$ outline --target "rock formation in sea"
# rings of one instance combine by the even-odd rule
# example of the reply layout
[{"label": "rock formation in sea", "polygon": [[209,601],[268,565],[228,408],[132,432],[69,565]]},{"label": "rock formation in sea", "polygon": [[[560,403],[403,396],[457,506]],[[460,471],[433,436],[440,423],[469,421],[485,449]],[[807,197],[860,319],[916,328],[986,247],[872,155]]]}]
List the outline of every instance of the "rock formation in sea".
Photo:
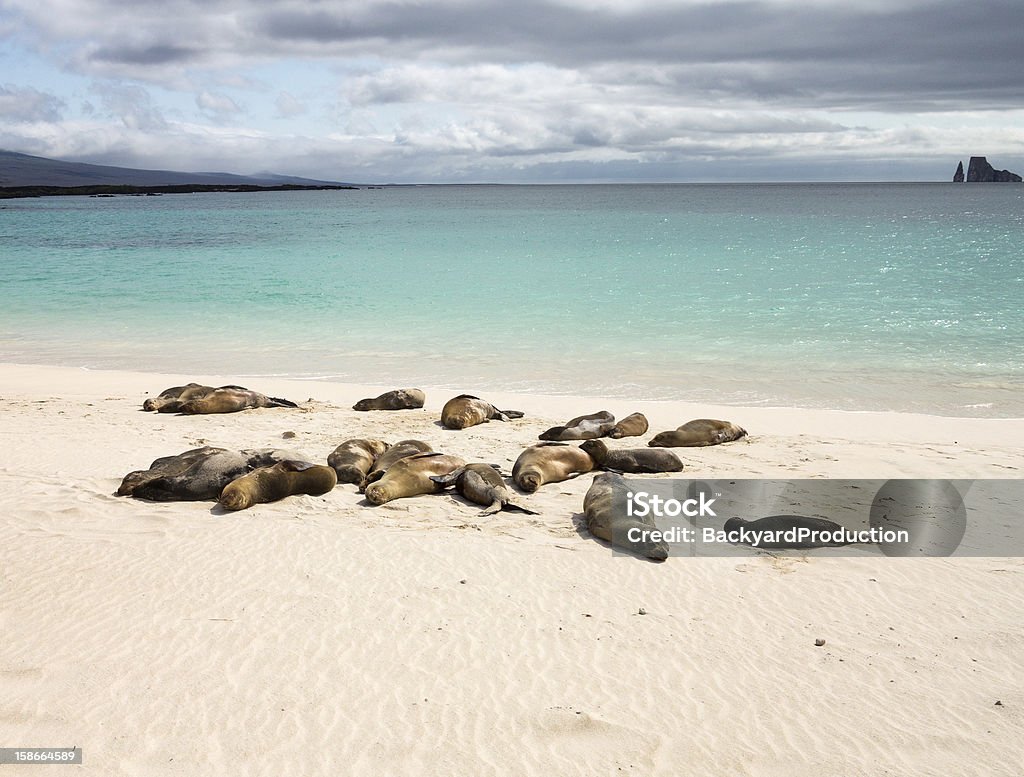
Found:
[{"label": "rock formation in sea", "polygon": [[988,163],[986,157],[971,157],[965,182],[1022,182],[1022,177],[1007,170],[1003,170],[997,171]]},{"label": "rock formation in sea", "polygon": [[964,182],[965,178],[964,172],[963,165],[962,161],[960,161],[957,168],[953,178],[953,182],[956,183]]}]

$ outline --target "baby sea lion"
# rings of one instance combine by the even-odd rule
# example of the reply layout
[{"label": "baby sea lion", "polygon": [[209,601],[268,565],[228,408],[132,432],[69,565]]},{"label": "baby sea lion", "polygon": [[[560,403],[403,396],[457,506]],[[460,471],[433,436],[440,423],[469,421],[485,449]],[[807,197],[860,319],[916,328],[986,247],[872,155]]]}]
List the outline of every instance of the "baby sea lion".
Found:
[{"label": "baby sea lion", "polygon": [[579,447],[591,456],[597,468],[628,473],[650,473],[677,472],[683,470],[683,464],[676,454],[668,450],[647,448],[629,449],[618,449],[610,448],[601,440],[587,440]]},{"label": "baby sea lion", "polygon": [[[734,544],[745,544],[764,549],[808,549],[822,547],[841,547],[852,543],[845,540],[846,529],[842,525],[826,519],[808,516],[792,515],[775,515],[753,520],[746,520],[735,516],[726,521],[724,528],[727,540]],[[840,534],[840,539],[836,540],[836,533]],[[784,536],[788,531],[791,536]]]},{"label": "baby sea lion", "polygon": [[637,412],[626,417],[617,423],[606,435],[610,438],[617,439],[625,437],[636,436],[640,436],[646,433],[649,427],[647,418],[641,413]]},{"label": "baby sea lion", "polygon": [[242,510],[257,504],[277,501],[291,495],[304,494],[318,496],[329,492],[337,485],[337,475],[332,467],[294,460],[285,460],[270,466],[260,467],[247,474],[232,480],[222,491],[218,500],[220,505],[228,510]]},{"label": "baby sea lion", "polygon": [[181,404],[179,412],[186,414],[213,414],[238,412],[249,408],[280,407],[298,408],[297,404],[289,400],[267,396],[255,391],[236,386],[220,387],[201,397],[190,400]]},{"label": "baby sea lion", "polygon": [[560,441],[592,439],[604,436],[615,426],[615,418],[609,411],[600,411],[589,415],[581,416],[572,419],[563,426],[552,427],[539,435],[539,439],[549,441]]},{"label": "baby sea lion", "polygon": [[431,476],[432,480],[444,488],[454,485],[457,492],[467,500],[488,507],[480,515],[489,515],[503,510],[510,511],[517,511],[533,515],[538,514],[514,502],[513,496],[506,486],[497,466],[483,463],[470,463],[444,476]]},{"label": "baby sea lion", "polygon": [[175,413],[179,411],[181,404],[192,399],[199,398],[208,394],[215,390],[213,387],[190,382],[184,386],[178,386],[165,389],[156,397],[147,398],[143,404],[143,411],[169,412]]},{"label": "baby sea lion", "polygon": [[401,459],[387,469],[380,478],[366,487],[365,494],[367,500],[377,506],[395,499],[439,492],[443,488],[430,477],[445,475],[465,465],[465,461],[458,457],[441,453],[432,452],[418,454]]},{"label": "baby sea lion", "polygon": [[327,463],[336,471],[338,482],[345,483],[360,484],[368,474],[374,463],[389,447],[388,443],[378,440],[357,438],[345,441],[341,444],[328,456]]},{"label": "baby sea lion", "polygon": [[425,401],[425,394],[421,389],[412,388],[410,389],[399,389],[387,392],[375,398],[362,399],[353,406],[353,410],[360,411],[416,409],[423,408]]},{"label": "baby sea lion", "polygon": [[616,473],[600,473],[595,477],[584,499],[584,512],[588,529],[594,536],[609,542],[613,545],[655,560],[664,560],[668,557],[669,549],[667,544],[661,540],[653,541],[647,533],[658,528],[649,514],[641,518],[628,517],[626,507],[628,489],[622,476]]},{"label": "baby sea lion", "polygon": [[391,446],[374,461],[372,466],[366,476],[360,484],[360,490],[365,489],[366,485],[377,480],[393,465],[399,460],[416,454],[433,452],[432,447],[427,443],[419,440],[411,439],[401,441]]},{"label": "baby sea lion", "polygon": [[516,485],[522,490],[530,493],[535,492],[542,484],[563,481],[574,475],[589,472],[594,468],[594,463],[589,455],[578,447],[559,442],[543,442],[526,448],[518,457],[513,468],[512,477]]},{"label": "baby sea lion", "polygon": [[147,470],[132,472],[125,476],[116,493],[120,496],[128,496],[153,501],[188,501],[216,499],[227,484],[259,467],[270,466],[280,461],[291,459],[302,459],[301,455],[291,451],[270,449],[236,451],[208,446],[155,460]]},{"label": "baby sea lion", "polygon": [[499,410],[489,403],[474,396],[464,394],[451,399],[442,407],[441,420],[443,425],[450,429],[459,430],[491,420],[506,421],[515,418],[520,418],[524,415],[521,411],[505,410]]},{"label": "baby sea lion", "polygon": [[731,422],[709,419],[698,419],[687,422],[673,431],[660,432],[647,444],[651,447],[698,447],[714,445],[739,439],[747,435],[746,430]]}]

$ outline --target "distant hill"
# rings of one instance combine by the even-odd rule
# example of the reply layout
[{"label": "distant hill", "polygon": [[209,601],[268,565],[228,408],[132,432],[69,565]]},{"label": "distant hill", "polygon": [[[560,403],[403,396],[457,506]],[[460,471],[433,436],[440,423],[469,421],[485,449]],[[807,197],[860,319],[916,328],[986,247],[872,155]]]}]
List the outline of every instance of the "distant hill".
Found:
[{"label": "distant hill", "polygon": [[249,176],[215,172],[183,172],[159,170],[146,170],[71,162],[0,150],[0,187],[68,187],[122,185],[141,187],[187,185],[203,185],[222,186],[239,185],[278,186],[285,184],[308,186],[350,186],[346,184],[265,173]]}]

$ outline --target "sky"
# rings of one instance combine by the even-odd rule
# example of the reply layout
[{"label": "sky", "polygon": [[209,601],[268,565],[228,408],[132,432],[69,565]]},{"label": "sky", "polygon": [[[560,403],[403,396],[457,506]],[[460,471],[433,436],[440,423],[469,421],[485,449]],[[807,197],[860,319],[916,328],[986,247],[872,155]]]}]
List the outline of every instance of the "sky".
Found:
[{"label": "sky", "polygon": [[997,168],[1024,173],[1024,5],[1022,0],[562,0],[130,0],[0,0],[0,148],[62,159],[141,168],[283,174],[359,183],[481,183],[784,181],[931,181],[951,179],[958,161],[982,154]]}]

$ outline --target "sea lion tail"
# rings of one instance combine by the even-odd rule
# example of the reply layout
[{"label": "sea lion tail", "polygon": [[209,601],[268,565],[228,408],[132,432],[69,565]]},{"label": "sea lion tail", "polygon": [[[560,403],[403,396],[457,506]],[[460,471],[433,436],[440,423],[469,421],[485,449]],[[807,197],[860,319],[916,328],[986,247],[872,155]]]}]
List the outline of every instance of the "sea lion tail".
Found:
[{"label": "sea lion tail", "polygon": [[268,397],[268,407],[280,407],[299,408],[298,404],[286,399],[274,397]]}]

